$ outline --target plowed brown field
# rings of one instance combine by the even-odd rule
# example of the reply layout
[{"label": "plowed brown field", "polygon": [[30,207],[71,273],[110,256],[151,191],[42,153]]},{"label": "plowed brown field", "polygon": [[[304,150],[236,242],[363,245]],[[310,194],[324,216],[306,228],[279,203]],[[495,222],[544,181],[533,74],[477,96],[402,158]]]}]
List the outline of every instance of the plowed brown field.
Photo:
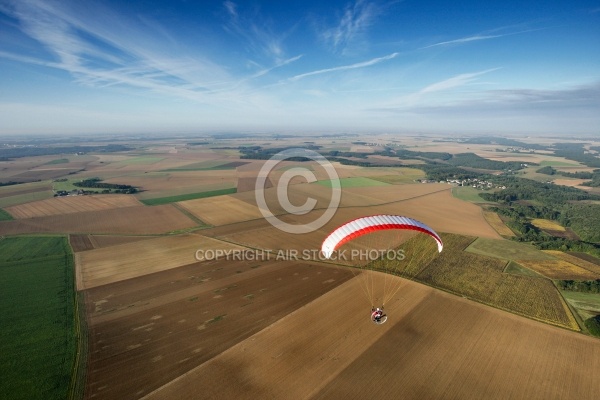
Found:
[{"label": "plowed brown field", "polygon": [[252,399],[263,398],[318,399],[369,398],[422,399],[445,398],[476,399],[548,399],[593,398],[600,388],[600,380],[596,379],[596,372],[600,367],[600,341],[595,339],[509,314],[410,282],[404,284],[402,297],[388,311],[389,319],[385,325],[377,326],[371,323],[357,281],[353,279],[169,383],[143,398],[148,400],[169,399]]},{"label": "plowed brown field", "polygon": [[[191,265],[95,288],[86,291],[89,320],[90,356],[86,395],[87,399],[137,399],[202,364],[344,282],[352,276],[347,271],[315,265],[282,261],[267,262],[255,269],[256,263],[215,261]],[[194,396],[207,398],[200,392]]]}]

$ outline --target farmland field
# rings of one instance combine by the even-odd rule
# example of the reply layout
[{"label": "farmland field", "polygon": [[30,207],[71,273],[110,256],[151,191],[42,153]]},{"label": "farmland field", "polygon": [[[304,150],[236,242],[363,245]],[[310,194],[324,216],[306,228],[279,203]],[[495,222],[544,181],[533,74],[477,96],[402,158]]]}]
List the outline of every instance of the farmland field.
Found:
[{"label": "farmland field", "polygon": [[134,197],[130,195],[114,194],[74,196],[55,197],[50,199],[38,201],[5,208],[16,219],[48,216],[83,212],[104,210],[116,208],[139,206],[140,202]]},{"label": "farmland field", "polygon": [[[487,257],[463,251],[474,238],[452,235],[443,235],[444,251],[416,276],[417,280],[481,302],[490,305],[541,321],[575,330],[579,329],[577,323],[552,282],[548,279],[509,274],[503,273],[506,263],[498,258]],[[528,267],[523,260],[518,262]]]},{"label": "farmland field", "polygon": [[565,231],[565,228],[559,224],[554,221],[545,219],[533,219],[532,218],[531,223],[537,227],[544,230],[559,231]]},{"label": "farmland field", "polygon": [[195,257],[197,250],[232,249],[239,248],[238,246],[199,235],[188,234],[182,235],[160,237],[77,253],[75,257],[77,270],[77,286],[79,290],[107,284],[193,263],[197,261]]},{"label": "farmland field", "polygon": [[538,250],[531,246],[524,244],[508,240],[496,240],[484,238],[477,238],[467,249],[467,251],[472,253],[484,255],[506,260],[552,260],[553,257]]},{"label": "farmland field", "polygon": [[[86,291],[90,318],[90,362],[86,398],[105,399],[136,399],[175,379],[263,329],[349,279],[352,275],[335,268],[328,268],[317,265],[282,261],[257,262],[215,261],[198,263],[94,288]],[[123,370],[128,372],[129,379],[122,379]]]},{"label": "farmland field", "polygon": [[[381,153],[396,149],[458,153],[472,152],[494,160],[532,163],[548,160],[569,164],[569,160],[545,154],[496,152],[498,145],[461,143],[462,137],[449,142],[425,134],[301,137],[199,133],[169,138],[134,138],[127,152],[81,155],[67,154],[30,157],[1,164],[0,183],[16,177],[49,179],[0,188],[0,274],[11,273],[23,282],[33,274],[42,285],[56,265],[70,265],[70,277],[63,274],[61,284],[75,281],[78,303],[71,292],[57,290],[51,295],[34,292],[38,287],[23,292],[29,306],[19,306],[18,286],[0,280],[0,331],[14,320],[33,330],[28,314],[37,322],[59,321],[55,306],[69,295],[88,325],[85,366],[66,385],[77,383],[76,392],[86,399],[126,399],[401,398],[452,398],[461,399],[508,398],[593,398],[600,390],[595,371],[600,369],[600,340],[585,335],[583,320],[599,312],[598,295],[560,292],[550,278],[585,279],[600,276],[600,265],[582,255],[538,250],[528,243],[502,239],[515,235],[504,223],[504,216],[489,211],[477,188],[448,186],[444,173],[460,175],[460,170],[416,165],[393,167],[387,165],[426,163],[426,159],[404,160]],[[444,251],[439,255],[431,238],[414,232],[395,238],[408,259],[391,267],[398,276],[382,274],[377,262],[351,260],[323,260],[318,253],[323,240],[332,230],[351,219],[374,214],[396,214],[410,216],[434,228],[443,237]],[[273,227],[274,217],[264,218],[258,203],[262,194],[271,214],[291,225],[312,223],[330,207],[331,183],[325,170],[315,162],[282,161],[269,174],[264,191],[255,192],[256,180],[266,160],[242,158],[241,146],[257,146],[259,159],[278,148],[314,146],[322,152],[358,150],[372,153],[366,158],[347,156],[349,160],[370,162],[387,166],[367,167],[332,162],[341,180],[342,200],[329,222],[307,234],[291,234]],[[107,183],[132,185],[140,190],[136,194],[52,198],[51,188],[74,188],[73,182],[94,176]],[[285,190],[289,202],[302,210],[293,215],[284,208],[277,185],[297,166],[314,173],[317,183],[296,175]],[[389,321],[377,327],[368,319],[371,306],[384,304]],[[68,357],[57,357],[34,367],[53,371],[57,380]],[[552,177],[534,172],[541,167],[529,165],[524,175],[498,177],[508,181],[525,175],[548,181]],[[9,358],[0,356],[0,368],[9,369],[20,357],[8,352]],[[211,257],[221,251],[234,250],[250,258]],[[343,245],[365,250],[370,245],[358,239]],[[545,220],[533,221],[544,229],[559,232]],[[265,250],[272,250],[271,258],[251,258]],[[4,398],[5,376],[2,369],[0,398]],[[276,259],[277,250],[296,250]],[[3,338],[0,355],[12,342]],[[68,178],[63,182],[52,182],[51,176]],[[418,239],[423,239],[432,248],[420,247]],[[377,270],[363,271],[355,267],[363,265]],[[38,233],[45,237],[13,236]],[[41,398],[65,398],[46,393]],[[43,295],[44,307],[34,306]],[[74,335],[75,326],[62,324]],[[45,376],[30,369],[29,376]],[[16,315],[3,312],[14,307]],[[462,169],[469,176],[473,167]]]},{"label": "farmland field", "polygon": [[490,211],[483,211],[483,215],[486,220],[494,229],[499,234],[505,237],[514,237],[515,235],[512,230],[508,228],[496,212]]},{"label": "farmland field", "polygon": [[576,256],[572,254],[554,250],[545,250],[544,252],[558,258],[566,261],[593,273],[600,275],[600,265],[586,260]]},{"label": "farmland field", "polygon": [[0,398],[47,399],[62,399],[67,398],[72,377],[71,376],[77,345],[77,338],[75,332],[73,263],[66,239],[58,237],[11,237],[0,240],[0,355],[0,373],[2,380],[0,387]]},{"label": "farmland field", "polygon": [[9,235],[31,233],[90,233],[135,234],[157,234],[196,227],[197,223],[185,215],[171,204],[152,207],[138,206],[97,211],[75,213],[9,221],[0,221],[0,235]]},{"label": "farmland field", "polygon": [[8,212],[3,209],[0,208],[0,221],[4,221],[11,220],[14,218]]},{"label": "farmland field", "polygon": [[600,279],[600,274],[594,273],[570,262],[563,259],[555,259],[553,260],[519,260],[518,262],[524,266],[541,274],[551,279],[574,280],[589,280]]},{"label": "farmland field", "polygon": [[[466,398],[473,399],[490,398],[567,399],[575,397],[591,399],[600,388],[600,383],[590,371],[600,369],[600,344],[598,340],[503,312],[408,281],[404,283],[402,296],[390,309],[388,322],[381,326],[373,326],[366,316],[364,299],[357,281],[353,279],[336,288],[220,354],[144,397],[149,400],[178,398],[184,400],[197,398],[200,392],[204,398],[230,399],[281,398],[339,399],[344,398]],[[585,372],[580,369],[581,364],[586,365]],[[323,315],[331,316],[324,323]]]},{"label": "farmland field", "polygon": [[594,293],[586,293],[571,291],[560,291],[564,297],[576,310],[579,314],[583,320],[593,317],[596,315],[600,315],[600,294]]},{"label": "farmland field", "polygon": [[[348,178],[342,178],[339,180],[341,188],[360,187],[383,186],[389,185],[387,183],[376,180],[364,177],[350,177]],[[331,188],[332,184],[330,180],[317,181],[316,184]]]},{"label": "farmland field", "polygon": [[152,206],[172,203],[190,200],[200,199],[205,198],[226,195],[236,193],[237,189],[235,188],[229,188],[203,192],[178,195],[173,196],[156,198],[146,199],[141,200],[144,204]]},{"label": "farmland field", "polygon": [[462,200],[471,202],[476,203],[483,203],[488,202],[478,195],[481,193],[486,193],[486,191],[481,190],[468,186],[463,186],[461,187],[452,187],[452,194],[457,198]]}]

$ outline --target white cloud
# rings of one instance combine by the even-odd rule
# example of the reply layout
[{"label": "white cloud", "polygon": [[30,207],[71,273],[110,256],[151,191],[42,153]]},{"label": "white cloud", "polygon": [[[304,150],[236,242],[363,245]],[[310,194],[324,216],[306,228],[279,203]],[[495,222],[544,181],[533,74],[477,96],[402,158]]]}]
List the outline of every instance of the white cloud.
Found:
[{"label": "white cloud", "polygon": [[331,47],[333,51],[344,53],[351,46],[363,35],[374,22],[376,17],[381,13],[375,3],[364,0],[356,0],[354,4],[347,5],[335,26],[323,30],[320,35],[323,41]]},{"label": "white cloud", "polygon": [[480,76],[487,73],[498,70],[500,68],[493,68],[482,71],[473,73],[467,73],[458,75],[453,77],[430,85],[420,90],[419,93],[428,93],[447,90],[462,86],[470,83],[475,80]]},{"label": "white cloud", "polygon": [[374,65],[397,57],[398,53],[392,53],[392,54],[385,56],[358,63],[336,67],[318,70],[296,75],[288,79],[290,81],[297,81],[304,78],[311,76],[340,71],[347,70],[362,68]]}]

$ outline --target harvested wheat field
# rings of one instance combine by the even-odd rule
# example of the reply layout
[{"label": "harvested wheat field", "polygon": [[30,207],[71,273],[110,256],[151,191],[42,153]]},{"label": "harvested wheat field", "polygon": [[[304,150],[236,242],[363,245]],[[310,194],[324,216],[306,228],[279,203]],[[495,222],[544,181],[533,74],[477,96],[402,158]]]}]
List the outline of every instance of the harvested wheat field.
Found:
[{"label": "harvested wheat field", "polygon": [[564,260],[578,266],[593,273],[600,275],[600,265],[594,263],[583,259],[572,254],[571,254],[556,250],[543,250],[543,252]]},{"label": "harvested wheat field", "polygon": [[214,239],[194,234],[181,235],[161,237],[78,253],[75,256],[78,290],[82,290],[164,270],[170,269],[196,262],[196,250],[236,249],[240,247]]},{"label": "harvested wheat field", "polygon": [[173,206],[168,204],[153,207],[139,206],[96,211],[67,214],[0,222],[0,235],[8,235],[30,233],[87,233],[110,234],[129,234],[133,235],[148,234],[159,234],[177,230],[195,227],[198,224]]},{"label": "harvested wheat field", "polygon": [[434,398],[489,399],[521,398],[526,399],[548,399],[593,398],[600,388],[595,372],[600,369],[600,341],[490,308],[405,280],[401,296],[387,310],[389,322],[379,327],[369,321],[369,306],[365,302],[356,278],[324,294],[316,300],[148,395],[143,399],[198,399],[312,398],[316,399],[365,398],[430,399]]},{"label": "harvested wheat field", "polygon": [[[348,271],[311,264],[282,261],[253,262],[243,261],[213,261],[198,263],[93,288],[85,291],[89,326],[89,363],[85,399],[137,399],[199,366],[222,353],[351,278]],[[196,398],[206,398],[202,391],[194,394]]]},{"label": "harvested wheat field", "polygon": [[483,215],[486,220],[498,234],[503,236],[510,237],[514,237],[515,235],[513,231],[507,226],[505,224],[496,212],[490,211],[483,211]]},{"label": "harvested wheat field", "polygon": [[104,210],[118,208],[140,206],[141,204],[134,196],[117,194],[106,194],[102,195],[72,196],[56,197],[45,200],[37,201],[5,208],[15,219],[27,218],[31,218],[55,215]]},{"label": "harvested wheat field", "polygon": [[217,226],[255,219],[262,218],[262,215],[256,206],[238,199],[237,196],[227,195],[185,201],[176,203],[206,223]]},{"label": "harvested wheat field", "polygon": [[564,259],[555,259],[553,260],[518,260],[517,262],[525,267],[535,271],[551,279],[578,280],[591,280],[600,279],[600,275],[589,270],[581,267]]}]

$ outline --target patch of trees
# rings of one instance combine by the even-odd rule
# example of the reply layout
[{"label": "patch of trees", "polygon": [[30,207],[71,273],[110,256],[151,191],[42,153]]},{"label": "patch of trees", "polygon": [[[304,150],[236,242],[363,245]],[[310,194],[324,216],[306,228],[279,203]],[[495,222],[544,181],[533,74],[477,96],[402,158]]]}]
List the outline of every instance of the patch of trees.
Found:
[{"label": "patch of trees", "polygon": [[555,175],[557,172],[558,171],[551,166],[545,166],[535,171],[538,173],[549,175]]},{"label": "patch of trees", "polygon": [[[465,167],[490,170],[518,170],[524,167],[523,163],[514,161],[506,162],[494,160],[490,160],[479,156],[473,153],[461,153],[453,156],[448,162],[455,166]],[[533,165],[535,164],[531,163],[529,164]]]},{"label": "patch of trees", "polygon": [[[269,148],[263,148],[260,146],[246,146],[237,148],[241,154],[240,159],[248,159],[267,160],[271,158],[276,154],[283,151],[293,149],[298,149],[298,147],[291,147]],[[309,157],[298,156],[294,157],[286,158],[286,160],[291,161],[295,161],[302,162],[309,161],[312,159]],[[301,148],[312,150],[318,150],[321,146],[311,145],[307,145]]]},{"label": "patch of trees", "polygon": [[577,188],[534,181],[529,179],[519,178],[512,176],[498,176],[488,178],[495,183],[507,186],[504,190],[492,193],[482,193],[481,195],[485,200],[506,203],[511,203],[520,200],[533,200],[550,207],[557,205],[561,205],[569,201],[592,200],[600,200],[600,196],[594,195]]},{"label": "patch of trees", "polygon": [[[486,200],[498,202],[500,206],[491,209],[507,218],[506,225],[519,235],[514,240],[533,243],[538,249],[550,249],[566,251],[581,251],[600,258],[600,204],[591,204],[573,203],[572,200],[599,200],[600,196],[594,195],[576,188],[544,183],[512,176],[491,176],[487,178],[497,184],[505,185],[506,189],[492,193],[488,192],[479,195]],[[582,240],[577,240],[551,236],[528,222],[533,218],[542,218],[556,221],[563,226],[571,228]]]},{"label": "patch of trees", "polygon": [[584,144],[580,143],[555,143],[554,146],[554,155],[566,158],[570,160],[576,161],[581,163],[589,167],[600,168],[600,158],[594,155],[589,153],[585,153]]},{"label": "patch of trees", "polygon": [[600,294],[600,279],[595,280],[582,281],[572,280],[560,280],[556,281],[558,288],[562,290],[579,292],[586,293],[591,293]]},{"label": "patch of trees", "polygon": [[7,182],[0,182],[0,187],[5,186],[10,186],[20,184],[24,182],[9,181]]},{"label": "patch of trees", "polygon": [[414,151],[403,149],[399,149],[394,151],[395,155],[401,159],[417,159],[440,160],[444,161],[449,160],[453,157],[450,153],[442,152],[426,152]]},{"label": "patch of trees", "polygon": [[537,149],[542,150],[547,149],[545,146],[537,144],[531,144],[511,139],[499,137],[487,136],[482,137],[475,137],[463,140],[462,143],[475,144],[494,144],[507,146],[514,147],[518,147],[530,149]]},{"label": "patch of trees", "polygon": [[483,174],[477,172],[465,170],[457,167],[439,163],[428,163],[426,164],[422,164],[412,165],[411,167],[419,169],[425,172],[427,179],[438,181],[445,181],[448,179],[458,179],[458,180],[479,178],[483,176]]},{"label": "patch of trees", "polygon": [[559,222],[564,226],[570,227],[572,229],[584,240],[592,242],[600,242],[600,204],[568,204],[562,207]]},{"label": "patch of trees", "polygon": [[73,153],[106,152],[119,152],[133,150],[133,148],[124,145],[116,144],[108,144],[110,145],[96,146],[46,146],[42,147],[26,146],[22,147],[0,148],[0,158],[6,160],[25,157]]},{"label": "patch of trees", "polygon": [[[78,187],[107,189],[109,192],[114,190],[114,193],[121,193],[130,194],[137,193],[138,189],[130,185],[118,184],[107,183],[101,182],[101,179],[97,178],[90,178],[78,182],[74,182],[73,185]],[[104,194],[108,192],[103,191]]]},{"label": "patch of trees", "polygon": [[592,181],[588,182],[584,182],[583,185],[588,186],[600,186],[600,169],[596,169],[592,172],[587,171],[567,172],[563,171],[559,171],[554,168],[550,166],[546,166],[537,170],[536,172],[548,175],[558,175],[571,178],[584,179],[591,179]]},{"label": "patch of trees", "polygon": [[591,335],[595,336],[600,337],[600,315],[595,316],[584,321],[584,325],[588,330]]}]

